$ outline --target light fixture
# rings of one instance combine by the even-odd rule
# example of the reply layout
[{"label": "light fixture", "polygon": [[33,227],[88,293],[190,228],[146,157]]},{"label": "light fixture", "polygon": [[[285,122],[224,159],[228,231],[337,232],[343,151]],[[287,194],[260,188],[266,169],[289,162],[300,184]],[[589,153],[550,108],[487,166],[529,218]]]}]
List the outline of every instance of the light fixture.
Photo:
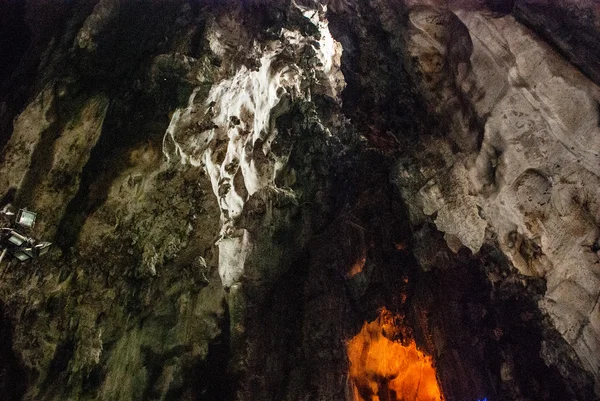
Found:
[{"label": "light fixture", "polygon": [[14,257],[23,262],[28,260],[31,259],[31,256],[22,251],[17,251],[19,252],[14,253]]},{"label": "light fixture", "polygon": [[[17,227],[2,227],[0,230],[0,250],[2,251],[0,257],[0,263],[7,253],[11,254],[14,258],[22,262],[28,261],[36,258],[41,255],[47,254],[52,243],[48,242],[38,242],[33,238],[28,236],[24,233],[18,231],[24,231]],[[37,214],[25,209],[20,209],[15,219],[15,225],[25,228],[30,229],[34,226]],[[0,213],[7,214],[7,208],[4,208]]]},{"label": "light fixture", "polygon": [[16,246],[21,246],[27,239],[28,238],[20,234],[15,231],[11,230],[10,233],[9,238],[8,236],[7,241]]},{"label": "light fixture", "polygon": [[27,228],[31,228],[34,226],[37,214],[34,212],[29,211],[25,209],[20,209],[17,215],[16,219],[16,223],[22,226]]},{"label": "light fixture", "polygon": [[0,213],[5,215],[8,216],[14,216],[15,214],[11,209],[9,205],[6,205],[0,212]]},{"label": "light fixture", "polygon": [[40,256],[45,254],[49,251],[51,244],[50,242],[42,242],[35,245],[34,248],[37,254],[37,256]]}]

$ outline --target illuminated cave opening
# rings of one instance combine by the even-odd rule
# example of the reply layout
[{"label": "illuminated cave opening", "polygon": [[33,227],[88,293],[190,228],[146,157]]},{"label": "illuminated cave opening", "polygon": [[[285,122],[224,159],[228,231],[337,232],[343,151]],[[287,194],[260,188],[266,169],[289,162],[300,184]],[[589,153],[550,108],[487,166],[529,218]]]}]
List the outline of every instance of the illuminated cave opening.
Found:
[{"label": "illuminated cave opening", "polygon": [[432,358],[426,355],[418,349],[414,340],[401,342],[400,337],[400,328],[397,324],[398,318],[384,307],[373,322],[365,322],[360,332],[347,343],[347,352],[349,363],[349,377],[351,382],[353,394],[353,401],[437,401],[444,400],[437,380],[436,373]]}]

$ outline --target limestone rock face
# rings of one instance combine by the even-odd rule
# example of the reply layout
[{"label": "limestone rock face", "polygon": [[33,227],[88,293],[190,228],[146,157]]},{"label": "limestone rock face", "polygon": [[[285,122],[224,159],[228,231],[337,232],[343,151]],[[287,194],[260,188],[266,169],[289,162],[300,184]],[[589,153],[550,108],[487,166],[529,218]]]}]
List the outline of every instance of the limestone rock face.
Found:
[{"label": "limestone rock face", "polygon": [[[597,248],[600,207],[598,201],[600,162],[600,131],[598,120],[599,88],[531,31],[521,25],[510,15],[501,17],[458,7],[452,10],[415,6],[409,13],[409,28],[405,39],[427,94],[436,112],[454,122],[442,134],[448,139],[432,138],[434,142],[442,142],[438,152],[427,149],[420,155],[423,186],[415,193],[407,193],[407,199],[415,199],[414,221],[433,215],[436,227],[476,253],[485,242],[494,241],[522,275],[545,278],[547,285],[546,293],[540,304],[560,333],[575,350],[587,370],[600,378],[600,332],[597,325],[600,290]],[[399,165],[398,174],[400,185],[416,177],[404,167]],[[472,147],[473,140],[481,140],[481,146]],[[449,247],[456,247],[455,243],[447,240]],[[446,150],[453,145],[458,151]],[[463,107],[444,107],[449,104]]]},{"label": "limestone rock face", "polygon": [[600,99],[598,55],[595,46],[600,18],[594,2],[486,1],[369,0],[177,1],[80,0],[69,3],[26,1],[21,5],[0,5],[0,22],[8,21],[23,45],[2,45],[16,60],[0,64],[0,206],[26,207],[39,213],[35,227],[25,234],[54,243],[49,253],[25,265],[9,258],[0,265],[0,393],[8,400],[360,400],[395,399],[393,394],[358,394],[350,378],[345,344],[384,307],[396,316],[394,340],[414,343],[431,358],[445,399],[534,400],[596,400],[600,392]]},{"label": "limestone rock face", "polygon": [[[284,29],[276,40],[253,44],[249,51],[255,58],[252,65],[239,68],[234,75],[213,85],[208,93],[202,93],[202,86],[197,87],[190,97],[187,108],[177,110],[171,120],[164,143],[164,151],[167,158],[179,158],[181,162],[203,167],[209,174],[215,195],[219,201],[222,224],[221,228],[219,270],[224,287],[229,287],[242,277],[247,256],[254,244],[250,234],[238,223],[246,206],[246,214],[267,214],[264,218],[275,220],[270,209],[286,207],[285,202],[278,202],[272,197],[259,195],[273,193],[275,197],[287,197],[290,203],[296,203],[292,192],[280,196],[274,182],[284,174],[293,145],[288,137],[278,132],[277,119],[290,112],[294,104],[310,105],[311,96],[326,96],[336,103],[343,86],[343,77],[339,69],[341,48],[329,33],[323,11],[300,8],[296,11],[310,18],[315,32],[306,38],[301,31]],[[243,27],[232,27],[233,21],[217,21],[209,28],[210,48],[217,54],[226,54],[231,45],[226,39],[231,29],[243,31]],[[322,135],[331,135],[315,114],[312,123],[320,128]],[[261,205],[254,205],[256,197],[262,197]]]},{"label": "limestone rock face", "polygon": [[598,25],[598,17],[600,13],[597,3],[588,0],[575,2],[559,1],[550,3],[536,0],[516,0],[513,5],[513,14],[518,21],[535,30],[537,34],[556,47],[558,51],[579,68],[592,80],[599,85],[600,77],[598,73],[600,58],[597,47],[593,45],[597,40],[600,34],[600,29]]}]

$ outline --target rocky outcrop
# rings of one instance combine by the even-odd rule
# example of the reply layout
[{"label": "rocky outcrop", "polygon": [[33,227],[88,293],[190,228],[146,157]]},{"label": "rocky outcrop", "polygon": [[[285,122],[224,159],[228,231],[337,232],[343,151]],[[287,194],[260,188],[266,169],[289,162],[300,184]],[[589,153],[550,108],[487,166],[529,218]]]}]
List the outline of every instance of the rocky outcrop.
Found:
[{"label": "rocky outcrop", "polygon": [[[3,261],[0,287],[0,391],[12,400],[243,400],[354,399],[346,344],[385,307],[395,318],[394,334],[380,332],[387,342],[413,343],[432,360],[445,399],[550,400],[594,400],[598,395],[600,345],[598,263],[600,167],[595,53],[584,56],[580,43],[591,43],[596,34],[596,9],[559,3],[546,8],[533,1],[497,2],[451,1],[446,5],[424,0],[218,2],[85,0],[62,6],[52,2],[26,2],[22,8],[4,6],[28,46],[10,48],[21,61],[1,64],[0,126],[4,145],[0,166],[0,204],[27,207],[40,213],[31,235],[54,242],[51,252],[27,265]],[[587,22],[571,38],[556,22],[556,10],[567,10],[570,23]],[[385,380],[374,377],[372,399],[385,399]],[[55,21],[51,30],[41,30],[35,21]]]},{"label": "rocky outcrop", "polygon": [[600,76],[598,72],[600,65],[600,55],[594,45],[600,36],[600,32],[597,21],[600,14],[597,4],[592,1],[584,1],[570,2],[566,1],[548,2],[533,0],[517,0],[512,5],[515,18],[533,30],[576,66],[594,82],[600,85]]},{"label": "rocky outcrop", "polygon": [[[431,216],[438,229],[445,233],[447,245],[456,252],[462,245],[477,253],[484,243],[495,242],[521,274],[546,279],[548,289],[540,304],[563,337],[572,345],[586,370],[592,372],[598,381],[600,333],[595,322],[599,314],[598,257],[595,244],[598,238],[598,177],[600,165],[597,106],[600,92],[597,87],[528,29],[518,24],[511,15],[500,17],[458,8],[453,11],[431,7],[415,7],[409,11],[409,29],[406,35],[407,47],[417,62],[416,69],[436,114],[453,121],[445,127],[444,137],[431,137],[435,147],[425,146],[419,157],[421,167],[399,165],[398,180],[412,209],[413,223],[420,224],[426,216]],[[481,146],[473,147],[473,140],[481,140]]]},{"label": "rocky outcrop", "polygon": [[[273,208],[281,209],[296,203],[294,193],[274,187],[276,180],[282,181],[293,146],[291,139],[278,131],[277,120],[291,111],[294,105],[304,104],[305,108],[311,107],[311,96],[324,96],[336,102],[344,82],[339,67],[341,48],[330,35],[324,15],[317,10],[299,8],[297,12],[311,17],[314,31],[307,37],[307,32],[283,29],[277,38],[263,43],[254,43],[249,51],[255,58],[253,65],[240,67],[234,75],[215,84],[207,94],[201,92],[202,85],[195,89],[186,108],[176,111],[167,132],[164,147],[167,158],[177,157],[184,163],[203,167],[210,177],[215,195],[219,200],[222,224],[220,246],[219,270],[224,286],[229,287],[240,280],[254,241],[250,232],[238,223],[244,211],[247,218],[252,215],[266,215],[259,218],[273,220],[264,224],[278,224],[281,219],[273,216]],[[236,21],[215,21],[207,33],[212,51],[222,57],[238,44],[226,41],[232,30],[243,32],[244,27],[231,27]],[[311,123],[323,135],[331,135],[314,113]],[[274,266],[281,262],[271,254]],[[254,231],[259,238],[266,233]]]},{"label": "rocky outcrop", "polygon": [[[180,394],[188,398],[201,390],[192,386],[188,375],[203,374],[210,344],[227,334],[224,292],[218,276],[212,273],[218,257],[212,248],[219,229],[218,211],[208,180],[193,176],[200,171],[192,167],[177,170],[162,162],[161,140],[168,123],[167,113],[175,107],[178,98],[160,97],[157,93],[185,91],[186,76],[168,81],[164,74],[178,67],[176,54],[164,61],[154,28],[192,17],[192,9],[182,3],[155,5],[148,9],[147,30],[125,27],[114,37],[108,37],[116,22],[99,24],[103,19],[132,17],[134,10],[128,5],[107,9],[99,5],[93,9],[82,3],[70,10],[67,24],[87,20],[75,33],[68,28],[47,53],[46,64],[64,66],[60,71],[47,67],[35,83],[47,82],[16,120],[3,156],[2,174],[4,201],[27,207],[40,213],[33,235],[55,242],[49,256],[29,265],[3,265],[2,296],[4,331],[13,337],[6,346],[14,351],[22,373],[10,399],[158,399]],[[139,50],[138,39],[158,55],[148,60],[136,59]],[[221,391],[218,385],[210,384],[210,391]],[[86,37],[88,47],[77,45]]]}]

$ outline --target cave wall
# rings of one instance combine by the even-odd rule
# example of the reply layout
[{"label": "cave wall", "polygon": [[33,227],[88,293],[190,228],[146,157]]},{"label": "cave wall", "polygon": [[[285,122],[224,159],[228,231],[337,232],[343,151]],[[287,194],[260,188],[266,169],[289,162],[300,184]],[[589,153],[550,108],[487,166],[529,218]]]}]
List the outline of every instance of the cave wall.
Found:
[{"label": "cave wall", "polygon": [[[581,43],[593,42],[597,10],[589,3],[570,8],[566,3],[451,1],[443,7],[435,1],[331,1],[326,5],[310,1],[87,1],[67,3],[25,1],[0,13],[19,44],[0,48],[12,56],[2,66],[0,191],[3,203],[38,211],[39,220],[31,235],[54,242],[51,253],[29,264],[3,263],[0,284],[0,369],[0,388],[12,388],[6,397],[16,400],[212,400],[352,400],[345,345],[384,305],[400,317],[401,335],[432,355],[446,399],[531,400],[594,400],[599,392],[598,225],[599,157],[597,63],[594,51],[585,55]],[[566,8],[570,25],[581,21],[583,28],[567,35],[557,20]]]},{"label": "cave wall", "polygon": [[[598,87],[531,31],[517,23],[512,16],[489,15],[465,9],[456,9],[454,15],[444,10],[414,7],[409,13],[410,27],[407,39],[423,83],[436,106],[435,112],[453,120],[445,127],[447,139],[431,138],[444,151],[431,153],[427,148],[421,159],[430,171],[416,175],[401,165],[398,170],[401,181],[409,182],[418,176],[425,184],[416,192],[406,191],[420,210],[413,210],[413,220],[420,221],[423,214],[433,216],[436,227],[445,233],[447,244],[457,250],[464,245],[476,253],[491,237],[522,275],[545,278],[547,289],[539,305],[551,318],[555,327],[574,349],[588,371],[598,378],[598,288],[596,244],[598,240],[598,171],[600,160],[598,152]],[[469,132],[482,143],[468,143],[464,136]],[[462,113],[448,113],[448,108],[455,110],[461,105]],[[426,158],[445,165],[437,168]]]}]

